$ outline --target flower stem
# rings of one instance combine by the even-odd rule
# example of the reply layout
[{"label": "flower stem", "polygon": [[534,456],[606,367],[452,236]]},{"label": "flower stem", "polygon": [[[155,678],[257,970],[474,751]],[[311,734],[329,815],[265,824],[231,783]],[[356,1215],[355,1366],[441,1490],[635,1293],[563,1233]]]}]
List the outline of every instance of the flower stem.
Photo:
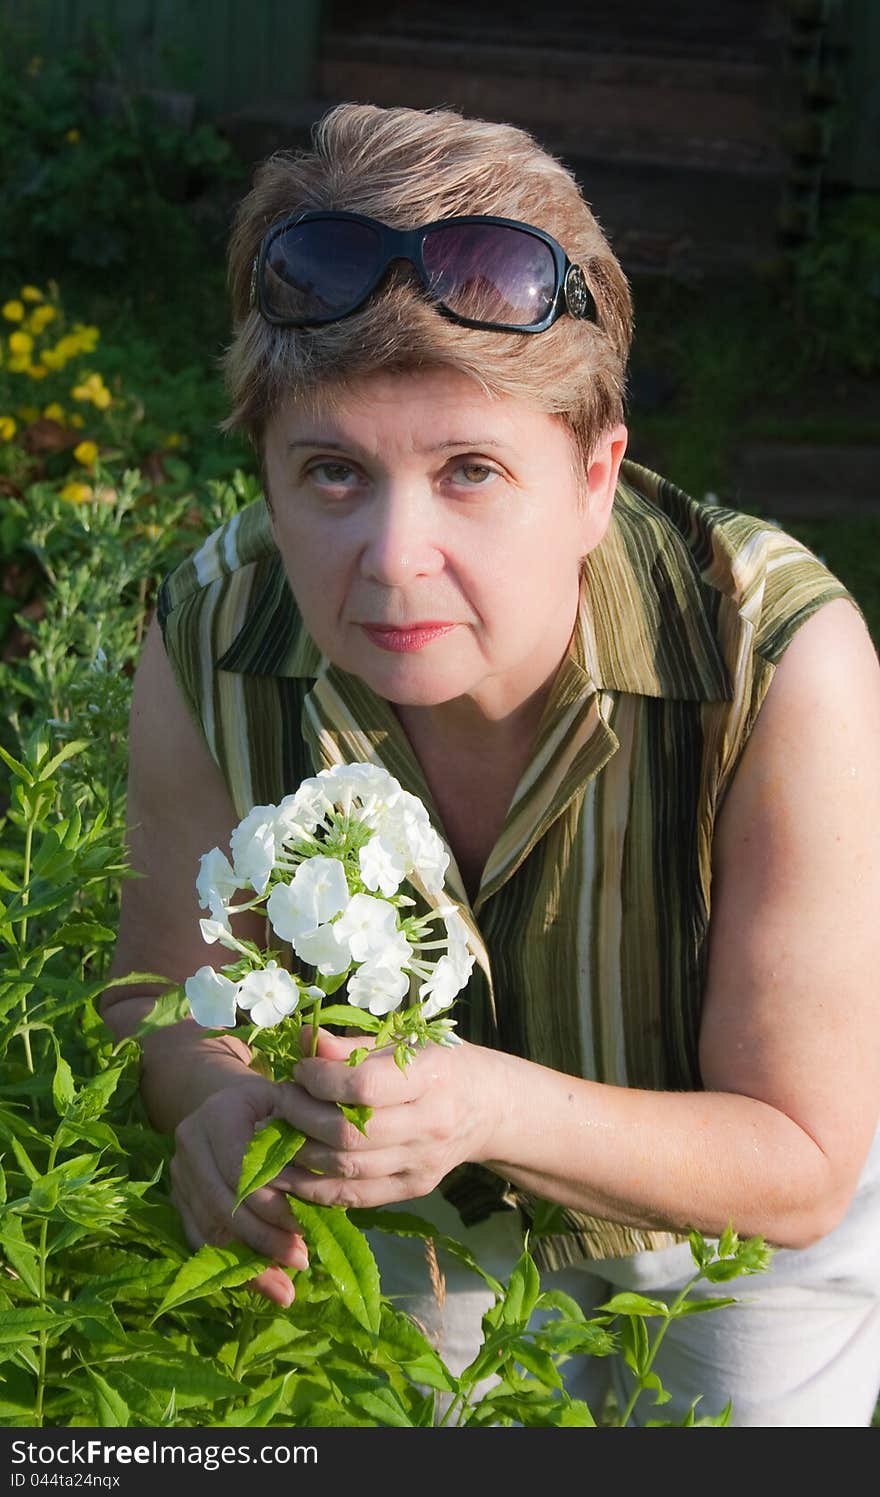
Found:
[{"label": "flower stem", "polygon": [[626,1428],[636,1403],[644,1390],[645,1379],[650,1372],[661,1344],[671,1322],[693,1286],[703,1276],[698,1272],[688,1281],[667,1310],[666,1317],[655,1338],[644,1370],[638,1378],[636,1385],[623,1413],[617,1422],[618,1426]]},{"label": "flower stem", "polygon": [[[42,1428],[48,1340],[48,1330],[40,1329],[38,1336],[38,1368],[35,1411],[34,1411],[35,1427]],[[44,1304],[46,1299],[47,1277],[46,1268],[48,1252],[48,1217],[44,1217],[40,1229],[38,1282],[40,1305]],[[57,1142],[53,1142],[50,1151],[46,1171],[47,1175],[54,1168],[59,1146]]]},{"label": "flower stem", "polygon": [[[29,819],[26,829],[24,855],[24,863],[22,883],[22,904],[26,911],[29,900],[29,887],[34,827],[34,822]],[[25,1026],[21,1032],[29,1074],[34,1075],[34,1066],[29,1033],[27,1026],[27,995],[21,997],[22,1018]],[[28,917],[25,912],[20,923],[21,953],[25,953],[28,923]],[[35,1099],[32,1099],[32,1110],[35,1110]]]}]

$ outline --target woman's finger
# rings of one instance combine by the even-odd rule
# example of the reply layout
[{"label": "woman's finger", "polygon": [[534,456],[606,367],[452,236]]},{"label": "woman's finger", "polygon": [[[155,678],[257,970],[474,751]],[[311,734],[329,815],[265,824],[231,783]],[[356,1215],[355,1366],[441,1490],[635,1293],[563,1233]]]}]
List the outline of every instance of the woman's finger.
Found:
[{"label": "woman's finger", "polygon": [[268,1258],[301,1270],[309,1265],[307,1251],[285,1198],[279,1194],[280,1212],[287,1211],[287,1219],[282,1214],[278,1225],[273,1225],[251,1209],[246,1198],[232,1215],[234,1196],[229,1189],[211,1152],[206,1150],[200,1158],[198,1175],[190,1174],[185,1164],[176,1155],[171,1164],[172,1198],[179,1212],[192,1223],[201,1240],[221,1244],[237,1238]]}]

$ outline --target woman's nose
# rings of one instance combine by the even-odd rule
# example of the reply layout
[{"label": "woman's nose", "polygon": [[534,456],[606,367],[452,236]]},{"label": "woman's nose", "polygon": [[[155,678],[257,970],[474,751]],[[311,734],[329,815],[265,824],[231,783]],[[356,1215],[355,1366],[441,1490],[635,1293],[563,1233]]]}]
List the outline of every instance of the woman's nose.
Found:
[{"label": "woman's nose", "polygon": [[367,519],[368,529],[361,554],[361,572],[367,579],[387,586],[401,586],[418,577],[436,574],[444,564],[435,531],[436,518],[429,504],[410,488],[391,491],[379,496],[370,508]]}]

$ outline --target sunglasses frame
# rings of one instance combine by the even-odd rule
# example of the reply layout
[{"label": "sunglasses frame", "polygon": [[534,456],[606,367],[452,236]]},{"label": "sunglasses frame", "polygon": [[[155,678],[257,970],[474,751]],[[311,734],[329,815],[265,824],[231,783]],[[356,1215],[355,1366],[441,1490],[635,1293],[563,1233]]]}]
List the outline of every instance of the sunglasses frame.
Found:
[{"label": "sunglasses frame", "polygon": [[[373,218],[353,211],[325,209],[310,210],[289,216],[270,227],[263,239],[252,266],[250,303],[270,325],[281,327],[316,327],[343,320],[358,310],[376,290],[394,263],[403,259],[413,267],[432,304],[441,315],[467,327],[510,332],[539,333],[549,328],[566,312],[577,319],[598,322],[596,304],[581,266],[570,261],[560,244],[545,231],[517,220],[489,215],[465,215],[443,218],[409,230],[395,229]],[[554,262],[556,284],[549,312],[539,321],[527,325],[492,322],[464,317],[431,295],[429,275],[422,256],[424,237],[434,229],[467,224],[481,224],[511,228],[538,240],[550,249]],[[378,271],[355,303],[344,311],[330,316],[303,318],[282,317],[267,308],[264,292],[264,278],[267,255],[274,241],[287,230],[305,223],[325,220],[359,223],[378,231],[382,257]]]}]

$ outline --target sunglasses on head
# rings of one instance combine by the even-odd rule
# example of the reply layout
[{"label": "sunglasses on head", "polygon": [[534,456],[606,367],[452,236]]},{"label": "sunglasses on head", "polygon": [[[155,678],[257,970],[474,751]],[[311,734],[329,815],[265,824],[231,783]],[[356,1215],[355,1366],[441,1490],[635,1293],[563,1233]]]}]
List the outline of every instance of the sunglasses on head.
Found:
[{"label": "sunglasses on head", "polygon": [[596,307],[582,268],[570,261],[561,246],[546,232],[515,220],[485,215],[448,217],[410,230],[397,230],[362,214],[338,210],[315,210],[294,215],[269,228],[253,265],[250,300],[266,321],[276,326],[307,327],[338,321],[357,311],[377,288],[394,262],[409,262],[438,312],[468,327],[535,333],[546,330],[565,312],[576,318],[597,321]]}]

